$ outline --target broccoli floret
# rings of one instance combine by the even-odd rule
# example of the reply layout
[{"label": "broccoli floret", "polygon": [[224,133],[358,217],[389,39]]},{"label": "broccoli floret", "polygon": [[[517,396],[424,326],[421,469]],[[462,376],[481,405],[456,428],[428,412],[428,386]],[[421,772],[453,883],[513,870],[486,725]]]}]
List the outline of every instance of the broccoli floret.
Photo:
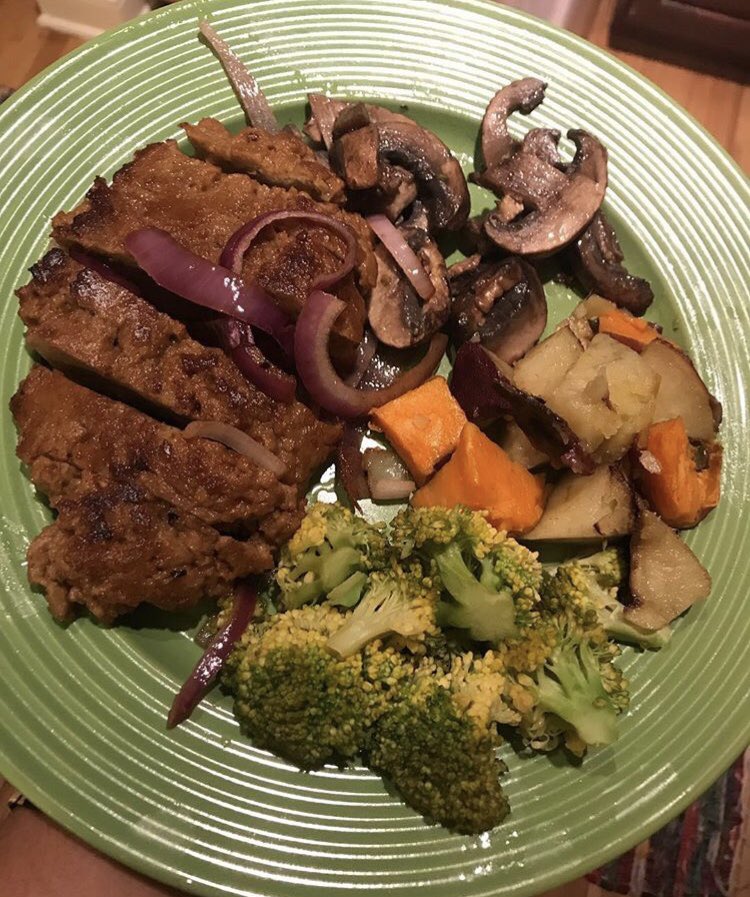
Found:
[{"label": "broccoli floret", "polygon": [[383,690],[376,688],[364,670],[364,658],[359,654],[343,659],[332,654],[325,644],[344,622],[343,615],[327,604],[287,611],[248,629],[230,657],[223,675],[223,685],[234,693],[234,710],[242,729],[258,747],[266,748],[306,769],[317,768],[330,761],[336,762],[354,757],[362,748],[368,728],[383,709]]},{"label": "broccoli floret", "polygon": [[586,745],[609,745],[617,739],[616,709],[605,689],[597,660],[589,644],[564,638],[552,656],[536,675],[539,706],[544,710],[555,714],[573,727],[580,738]]},{"label": "broccoli floret", "polygon": [[340,504],[315,503],[308,511],[299,529],[282,551],[276,578],[283,606],[288,609],[318,601],[325,597],[333,604],[350,607],[357,603],[366,584],[368,572],[385,565],[387,553],[386,540],[382,526],[369,523]]},{"label": "broccoli floret", "polygon": [[515,678],[514,689],[505,689],[511,699],[510,704],[521,712],[520,734],[527,744],[537,750],[551,750],[562,740],[573,753],[583,754],[589,745],[609,744],[617,738],[616,715],[629,706],[628,682],[613,662],[621,651],[609,638],[594,614],[580,616],[565,610],[555,612],[543,607],[542,615],[532,628],[523,632],[520,638],[503,646],[502,656],[507,672]]},{"label": "broccoli floret", "polygon": [[372,573],[369,578],[367,591],[354,610],[347,616],[343,626],[328,640],[328,647],[341,657],[347,657],[359,651],[369,642],[395,633],[407,640],[405,645],[410,646],[413,639],[423,640],[428,634],[436,635],[435,610],[438,595],[430,579],[423,576],[421,568],[417,563],[406,568],[395,565],[388,571]]},{"label": "broccoli floret", "polygon": [[367,756],[371,767],[393,783],[406,803],[429,819],[457,832],[467,834],[481,833],[501,823],[510,809],[498,779],[506,770],[505,764],[496,756],[497,735],[459,707],[450,689],[442,686],[428,673],[416,676],[403,689],[399,699],[390,704],[372,730]]},{"label": "broccoli floret", "polygon": [[518,634],[519,628],[529,624],[533,618],[541,579],[541,567],[535,554],[489,524],[483,513],[458,507],[450,509],[440,508],[405,509],[393,521],[393,542],[401,548],[402,558],[414,553],[441,584],[445,596],[438,606],[438,623],[442,626],[466,630],[474,640],[496,644]]},{"label": "broccoli floret", "polygon": [[646,630],[631,623],[624,616],[625,608],[618,599],[618,594],[627,574],[624,558],[618,549],[611,547],[587,557],[567,561],[558,566],[545,568],[541,590],[543,601],[552,608],[567,609],[583,618],[594,615],[610,636],[618,641],[634,644],[642,648],[656,650],[665,646],[671,637],[671,628],[667,626],[655,631]]},{"label": "broccoli floret", "polygon": [[507,674],[503,658],[500,653],[490,650],[481,655],[468,652],[454,654],[449,670],[438,681],[442,686],[450,689],[455,704],[461,711],[469,716],[480,726],[493,730],[496,724],[517,725],[521,718],[512,701],[513,681]]}]

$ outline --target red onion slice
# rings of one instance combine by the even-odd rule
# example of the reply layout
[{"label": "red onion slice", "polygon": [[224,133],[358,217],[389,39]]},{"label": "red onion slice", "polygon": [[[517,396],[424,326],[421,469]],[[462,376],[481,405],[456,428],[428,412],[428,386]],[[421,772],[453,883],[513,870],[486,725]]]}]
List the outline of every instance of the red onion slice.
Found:
[{"label": "red onion slice", "polygon": [[384,214],[377,214],[366,217],[367,223],[404,273],[422,300],[427,301],[433,296],[435,289],[428,275],[418,257],[410,247],[401,233],[389,219]]},{"label": "red onion slice", "polygon": [[223,350],[228,354],[245,378],[268,396],[278,401],[289,404],[294,400],[296,391],[296,379],[270,362],[256,344],[250,325],[232,318],[223,317],[211,323],[213,329]]},{"label": "red onion slice", "polygon": [[260,86],[239,58],[208,22],[202,20],[199,25],[200,31],[219,59],[246,115],[249,124],[272,133],[278,132],[281,128]]},{"label": "red onion slice", "polygon": [[332,365],[328,349],[329,338],[334,322],[345,306],[342,301],[324,291],[314,291],[309,296],[298,319],[295,331],[295,357],[298,374],[314,401],[330,412],[345,418],[355,418],[365,415],[374,407],[384,404],[421,384],[435,371],[445,351],[448,337],[439,333],[433,336],[425,355],[414,367],[404,373],[391,386],[381,389],[358,390],[346,384],[339,376]]},{"label": "red onion slice", "polygon": [[356,239],[350,228],[345,224],[321,213],[304,211],[286,210],[277,210],[260,215],[238,229],[229,239],[220,258],[220,264],[239,275],[242,271],[243,258],[252,243],[267,226],[280,221],[307,221],[327,228],[337,234],[346,243],[346,253],[340,267],[330,274],[322,275],[311,285],[310,292],[317,289],[327,290],[337,283],[353,269],[356,258]]},{"label": "red onion slice", "polygon": [[125,239],[125,245],[138,264],[157,284],[189,301],[251,324],[268,333],[289,353],[291,346],[290,322],[288,318],[274,303],[267,293],[258,284],[245,284],[223,266],[214,264],[184,248],[165,231],[155,228],[144,228],[130,233]]},{"label": "red onion slice", "polygon": [[318,93],[309,93],[308,98],[312,117],[317,125],[321,139],[328,151],[333,141],[333,129],[336,117],[341,110],[350,104],[343,101],[335,100]]},{"label": "red onion slice", "polygon": [[184,437],[188,439],[200,437],[219,442],[251,460],[259,466],[269,470],[278,477],[282,477],[286,472],[286,465],[275,455],[247,434],[235,427],[218,421],[193,421],[183,431]]},{"label": "red onion slice", "polygon": [[255,586],[249,581],[236,583],[234,602],[231,618],[226,626],[216,634],[207,647],[198,663],[175,697],[169,712],[167,722],[167,729],[174,728],[189,718],[193,711],[213,685],[233,647],[243,634],[253,617],[257,602],[257,592]]}]

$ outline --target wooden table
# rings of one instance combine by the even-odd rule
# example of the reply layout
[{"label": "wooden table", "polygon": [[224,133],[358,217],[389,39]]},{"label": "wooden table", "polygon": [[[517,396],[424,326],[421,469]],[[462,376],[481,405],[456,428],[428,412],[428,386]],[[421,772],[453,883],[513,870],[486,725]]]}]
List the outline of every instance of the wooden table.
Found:
[{"label": "wooden table", "polygon": [[[8,897],[178,897],[178,892],[142,878],[87,847],[33,808],[27,806],[5,809],[14,789],[0,779],[0,895]],[[627,53],[615,53],[668,92],[704,125],[744,168],[750,173],[750,87]],[[2,0],[0,7],[0,83],[17,87],[82,42],[36,27],[36,5],[30,0]],[[511,0],[506,4],[528,11],[583,36],[601,46],[608,47],[608,29],[614,8],[614,0]],[[539,897],[606,897],[606,892],[581,880]],[[734,897],[750,897],[750,848],[744,835],[746,863]]]}]

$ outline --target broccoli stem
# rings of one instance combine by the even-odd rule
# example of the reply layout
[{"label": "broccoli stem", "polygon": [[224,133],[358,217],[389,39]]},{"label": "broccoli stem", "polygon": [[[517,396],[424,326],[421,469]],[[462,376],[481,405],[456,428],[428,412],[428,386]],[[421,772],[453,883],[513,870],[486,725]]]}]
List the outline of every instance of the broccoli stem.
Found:
[{"label": "broccoli stem", "polygon": [[[310,552],[299,560],[292,571],[292,578],[303,580],[288,601],[290,606],[297,607],[314,601],[333,592],[336,588],[349,581],[361,564],[361,554],[356,549],[347,546],[339,548]],[[339,595],[339,604],[354,604],[359,596],[359,591],[353,599],[346,588]],[[361,574],[361,581],[352,581],[349,585],[356,589],[358,585],[361,593],[361,586],[364,581],[364,574]],[[318,573],[307,581],[303,579],[309,573]]]},{"label": "broccoli stem", "polygon": [[641,628],[627,621],[623,616],[624,608],[619,606],[616,610],[602,615],[602,623],[608,635],[615,640],[638,646],[644,649],[658,650],[666,646],[671,637],[671,629],[668,625],[658,630],[652,631]]},{"label": "broccoli stem", "polygon": [[584,742],[590,745],[609,745],[617,739],[616,711],[604,688],[596,659],[589,646],[584,643],[579,645],[564,645],[560,651],[537,676],[540,707],[555,714],[573,727]]},{"label": "broccoli stem", "polygon": [[328,592],[328,601],[332,604],[344,607],[352,607],[357,604],[367,581],[367,575],[361,571],[357,571]]},{"label": "broccoli stem", "polygon": [[[458,605],[454,606],[444,603],[440,607],[440,624],[467,629],[474,638],[480,641],[488,641],[496,644],[517,634],[515,623],[515,606],[511,595],[507,592],[500,592],[478,579],[466,565],[460,547],[455,544],[449,544],[437,554],[435,558],[442,584]],[[482,578],[487,584],[490,577],[489,571],[483,567]]]}]

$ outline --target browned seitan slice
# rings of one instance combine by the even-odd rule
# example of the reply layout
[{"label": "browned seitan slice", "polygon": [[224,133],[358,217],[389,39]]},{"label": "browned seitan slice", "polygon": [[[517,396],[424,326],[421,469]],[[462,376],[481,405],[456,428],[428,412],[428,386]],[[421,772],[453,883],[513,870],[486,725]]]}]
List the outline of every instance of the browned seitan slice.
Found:
[{"label": "browned seitan slice", "polygon": [[182,611],[207,598],[217,599],[227,594],[236,579],[271,568],[273,557],[265,541],[254,537],[247,541],[237,541],[165,502],[149,500],[141,490],[130,484],[118,484],[75,500],[63,500],[58,506],[58,518],[33,541],[28,551],[28,572],[30,583],[44,588],[51,613],[60,621],[70,620],[79,606],[84,606],[98,619],[107,624],[145,602],[171,612]]},{"label": "browned seitan slice", "polygon": [[185,439],[180,430],[158,422],[131,407],[98,394],[66,378],[63,374],[35,365],[11,401],[11,409],[19,431],[18,456],[28,466],[32,481],[47,497],[54,508],[66,499],[77,498],[115,483],[132,483],[152,498],[161,499],[217,528],[241,534],[259,533],[265,537],[267,527],[271,529],[270,544],[275,547],[292,536],[302,517],[296,487],[281,483],[273,473],[220,444],[203,439]]},{"label": "browned seitan slice", "polygon": [[320,161],[313,150],[304,142],[299,134],[289,128],[273,133],[249,126],[234,135],[218,120],[204,117],[197,125],[186,123],[182,126],[199,157],[217,165],[225,171],[246,173],[266,185],[298,189],[323,202],[343,203],[345,199],[344,182],[327,166]]},{"label": "browned seitan slice", "polygon": [[149,303],[73,261],[66,253],[58,249],[50,251],[32,270],[32,281],[18,291],[21,317],[27,327],[27,345],[48,360],[52,366],[84,374],[100,390],[137,403],[160,416],[181,425],[191,420],[221,421],[240,428],[279,457],[287,467],[290,479],[303,488],[313,471],[328,459],[340,435],[340,426],[320,421],[303,403],[282,404],[271,399],[247,382],[230,359],[218,349],[207,348],[191,339],[183,325],[153,308]]}]

